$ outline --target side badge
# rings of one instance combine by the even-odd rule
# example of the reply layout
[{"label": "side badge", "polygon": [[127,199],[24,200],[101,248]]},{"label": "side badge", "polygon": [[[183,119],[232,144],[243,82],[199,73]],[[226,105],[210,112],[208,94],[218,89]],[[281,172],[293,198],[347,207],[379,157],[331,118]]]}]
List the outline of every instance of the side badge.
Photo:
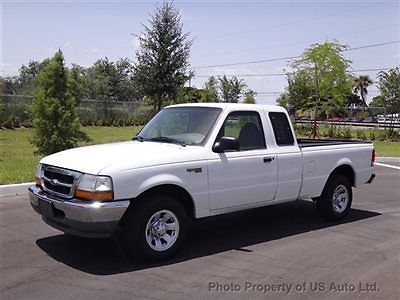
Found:
[{"label": "side badge", "polygon": [[200,173],[202,172],[202,168],[190,168],[186,170],[188,171],[186,172],[191,173]]}]

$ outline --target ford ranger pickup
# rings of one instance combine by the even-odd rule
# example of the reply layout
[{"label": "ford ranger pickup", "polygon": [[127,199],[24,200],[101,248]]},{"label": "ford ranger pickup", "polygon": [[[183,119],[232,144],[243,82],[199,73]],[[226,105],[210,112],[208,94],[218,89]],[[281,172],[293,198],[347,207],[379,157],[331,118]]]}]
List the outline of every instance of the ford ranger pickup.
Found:
[{"label": "ford ranger pickup", "polygon": [[231,212],[303,199],[313,199],[320,214],[324,219],[339,220],[348,215],[352,202],[352,187],[358,187],[373,180],[374,148],[371,142],[296,139],[295,134],[286,110],[278,106],[247,104],[203,104],[170,105],[155,115],[131,141],[75,148],[44,157],[37,166],[34,185],[28,188],[31,205],[47,224],[68,234],[89,237],[106,237],[118,231],[129,252],[150,259],[161,260],[175,254],[182,244],[191,220]]}]

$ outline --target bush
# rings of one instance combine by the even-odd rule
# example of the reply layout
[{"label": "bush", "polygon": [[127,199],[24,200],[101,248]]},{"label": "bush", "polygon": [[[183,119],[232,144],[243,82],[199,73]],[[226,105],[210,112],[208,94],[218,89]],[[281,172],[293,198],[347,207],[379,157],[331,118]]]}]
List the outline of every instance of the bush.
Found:
[{"label": "bush", "polygon": [[96,113],[93,109],[84,107],[80,107],[78,110],[79,119],[82,126],[91,126],[96,125],[97,119]]},{"label": "bush", "polygon": [[364,140],[368,139],[367,138],[364,130],[360,130],[360,129],[356,131],[356,133],[357,139]]},{"label": "bush", "polygon": [[343,128],[343,130],[340,130],[339,136],[342,138],[347,139],[351,139],[352,136],[350,127],[347,127]]},{"label": "bush", "polygon": [[0,103],[0,127],[11,128],[23,126],[27,127],[31,127],[31,116],[32,112],[31,110],[31,106],[27,104],[6,104]]},{"label": "bush", "polygon": [[78,141],[83,141],[88,140],[87,135],[81,131],[77,111],[76,102],[67,83],[68,78],[67,71],[64,65],[64,60],[60,49],[39,74],[39,89],[34,99],[33,106],[33,122],[35,131],[31,143],[37,147],[37,153],[46,155],[50,154],[77,146]]},{"label": "bush", "polygon": [[327,135],[330,138],[336,138],[337,134],[337,130],[336,126],[331,126],[328,128]]},{"label": "bush", "polygon": [[301,136],[308,136],[310,134],[311,130],[311,126],[302,124],[298,125],[299,124],[295,124],[294,127],[296,135]]}]

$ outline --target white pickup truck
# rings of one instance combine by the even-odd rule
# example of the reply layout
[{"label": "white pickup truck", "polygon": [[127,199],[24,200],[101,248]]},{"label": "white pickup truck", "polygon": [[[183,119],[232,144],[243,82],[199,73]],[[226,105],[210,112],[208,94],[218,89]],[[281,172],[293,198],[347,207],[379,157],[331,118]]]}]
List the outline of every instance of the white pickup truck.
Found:
[{"label": "white pickup truck", "polygon": [[303,199],[313,199],[322,217],[328,219],[339,220],[346,216],[350,209],[352,201],[352,188],[373,181],[374,148],[371,142],[319,140],[296,140],[287,112],[282,108],[277,106],[238,104],[185,104],[166,107],[160,112],[130,141],[77,148],[60,152],[43,158],[37,168],[35,185],[29,188],[30,202],[35,211],[42,215],[44,222],[66,233],[88,237],[103,237],[111,234],[118,229],[128,250],[135,254],[152,259],[163,259],[174,254],[181,246],[191,220],[236,211]]}]

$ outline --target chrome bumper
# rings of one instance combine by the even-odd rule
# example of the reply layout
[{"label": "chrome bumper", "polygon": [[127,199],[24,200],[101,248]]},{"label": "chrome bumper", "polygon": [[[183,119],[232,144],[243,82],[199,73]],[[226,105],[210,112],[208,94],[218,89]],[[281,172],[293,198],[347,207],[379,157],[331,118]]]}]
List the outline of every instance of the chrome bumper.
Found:
[{"label": "chrome bumper", "polygon": [[[53,227],[65,232],[77,235],[91,237],[99,237],[108,236],[117,227],[119,222],[127,209],[130,203],[129,201],[98,202],[90,203],[82,203],[75,199],[66,200],[44,193],[42,189],[36,186],[31,186],[28,190],[31,205],[35,211],[42,215],[44,221]],[[52,213],[50,214],[41,211],[39,201],[52,207]]]}]

